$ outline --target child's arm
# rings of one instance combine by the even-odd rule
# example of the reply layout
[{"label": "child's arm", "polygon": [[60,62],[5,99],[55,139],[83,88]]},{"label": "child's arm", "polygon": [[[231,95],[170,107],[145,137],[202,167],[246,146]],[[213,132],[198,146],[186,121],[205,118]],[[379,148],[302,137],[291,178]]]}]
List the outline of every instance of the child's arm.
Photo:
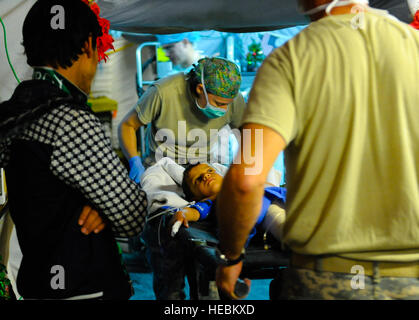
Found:
[{"label": "child's arm", "polygon": [[189,226],[188,221],[198,221],[200,218],[200,214],[198,210],[194,208],[188,207],[187,207],[175,213],[172,218],[169,224],[170,229],[177,221],[180,221],[184,226],[188,228]]},{"label": "child's arm", "polygon": [[197,221],[206,219],[211,210],[213,203],[214,202],[208,199],[200,202],[194,203],[191,207],[187,207],[175,213],[170,222],[168,227],[172,228],[174,224],[178,221],[186,227],[189,227],[188,221]]}]

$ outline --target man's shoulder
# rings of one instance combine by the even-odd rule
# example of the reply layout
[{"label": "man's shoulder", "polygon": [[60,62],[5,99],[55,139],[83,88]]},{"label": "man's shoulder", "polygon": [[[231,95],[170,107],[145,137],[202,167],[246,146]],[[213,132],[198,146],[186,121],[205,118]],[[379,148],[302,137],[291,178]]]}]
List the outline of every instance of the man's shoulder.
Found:
[{"label": "man's shoulder", "polygon": [[239,92],[237,96],[234,99],[232,103],[232,108],[229,112],[234,113],[238,111],[244,111],[246,107],[246,102],[241,92]]},{"label": "man's shoulder", "polygon": [[180,72],[170,76],[160,79],[154,83],[154,86],[158,88],[158,90],[162,93],[169,92],[174,89],[179,88],[185,88],[187,83],[186,76],[184,73]]},{"label": "man's shoulder", "polygon": [[86,108],[81,108],[78,104],[69,103],[67,104],[63,104],[54,109],[43,117],[54,117],[59,125],[59,127],[66,126],[73,126],[71,127],[82,126],[86,129],[92,125],[100,125],[100,121],[94,113]]},{"label": "man's shoulder", "polygon": [[240,107],[245,107],[246,103],[243,95],[240,91],[234,99],[233,102],[234,104],[239,106]]}]

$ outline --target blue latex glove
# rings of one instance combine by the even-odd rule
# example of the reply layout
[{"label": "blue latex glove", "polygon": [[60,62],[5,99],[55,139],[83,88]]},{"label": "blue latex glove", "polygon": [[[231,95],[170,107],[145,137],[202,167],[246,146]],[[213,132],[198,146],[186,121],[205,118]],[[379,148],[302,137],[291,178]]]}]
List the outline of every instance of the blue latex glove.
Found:
[{"label": "blue latex glove", "polygon": [[134,156],[129,160],[129,164],[130,168],[129,177],[138,184],[140,183],[140,178],[143,173],[144,173],[145,169],[139,156]]}]

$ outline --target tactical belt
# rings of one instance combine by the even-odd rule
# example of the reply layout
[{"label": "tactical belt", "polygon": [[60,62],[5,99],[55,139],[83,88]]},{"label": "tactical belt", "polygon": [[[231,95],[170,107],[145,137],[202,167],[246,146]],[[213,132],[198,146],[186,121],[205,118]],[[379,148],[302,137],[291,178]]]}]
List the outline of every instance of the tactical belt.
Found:
[{"label": "tactical belt", "polygon": [[362,270],[364,275],[370,276],[374,275],[384,277],[404,277],[419,278],[419,261],[411,262],[384,262],[368,261],[347,259],[335,256],[318,256],[304,255],[293,253],[291,257],[291,266],[301,268],[324,272],[332,272],[352,274],[357,273]]}]

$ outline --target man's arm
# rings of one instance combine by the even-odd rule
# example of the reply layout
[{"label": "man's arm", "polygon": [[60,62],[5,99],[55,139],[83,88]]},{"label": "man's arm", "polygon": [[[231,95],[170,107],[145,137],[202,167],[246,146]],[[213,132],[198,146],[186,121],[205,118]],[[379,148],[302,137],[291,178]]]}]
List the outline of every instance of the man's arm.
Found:
[{"label": "man's arm", "polygon": [[[275,131],[265,126],[254,124],[245,124],[242,129],[242,147],[240,152],[228,172],[223,182],[222,190],[218,196],[217,207],[217,215],[219,230],[219,247],[222,253],[226,255],[228,259],[233,260],[239,257],[249,234],[256,222],[261,208],[261,204],[264,191],[264,185],[268,174],[279,154],[285,148],[286,143],[282,136]],[[219,288],[232,297],[234,297],[234,286],[241,271],[242,263],[236,265],[227,267],[221,266],[217,268],[217,284]],[[252,163],[245,163],[245,153],[250,151],[246,149],[248,139],[243,145],[243,131],[250,128],[251,136],[251,151],[256,160]],[[256,133],[257,128],[263,131],[263,146],[257,146]],[[249,174],[249,169],[261,166],[261,171],[257,174]],[[262,150],[259,154],[254,154],[258,150]]]},{"label": "man's arm", "polygon": [[199,211],[193,208],[187,207],[175,213],[170,221],[168,225],[170,230],[176,222],[179,221],[187,228],[189,227],[189,221],[193,221],[192,222],[200,220],[200,216]]},{"label": "man's arm", "polygon": [[136,132],[143,126],[153,121],[160,113],[162,106],[162,98],[159,90],[156,85],[152,85],[141,97],[136,105],[124,118],[119,126],[118,134],[120,147],[125,157],[129,160],[133,157],[138,155]]},{"label": "man's arm", "polygon": [[119,127],[118,133],[119,139],[119,144],[122,151],[129,163],[130,170],[129,173],[130,178],[137,183],[140,183],[140,179],[145,170],[141,158],[138,154],[138,148],[136,132],[143,126],[153,121],[158,115],[161,109],[162,101],[159,90],[156,86],[151,86],[142,96],[135,107],[125,116]]},{"label": "man's arm", "polygon": [[138,155],[137,144],[137,138],[136,133],[144,124],[140,122],[135,107],[124,117],[119,126],[118,131],[119,145],[123,153],[127,160],[129,160],[133,157]]},{"label": "man's arm", "polygon": [[143,230],[147,207],[147,198],[145,192],[138,187],[129,177],[125,168],[113,150],[110,141],[106,136],[98,119],[93,115],[84,111],[75,110],[70,107],[64,106],[55,110],[55,116],[62,119],[59,124],[56,132],[50,166],[52,173],[65,183],[81,192],[89,204],[107,218],[116,236],[123,237],[131,237],[137,235]]}]

